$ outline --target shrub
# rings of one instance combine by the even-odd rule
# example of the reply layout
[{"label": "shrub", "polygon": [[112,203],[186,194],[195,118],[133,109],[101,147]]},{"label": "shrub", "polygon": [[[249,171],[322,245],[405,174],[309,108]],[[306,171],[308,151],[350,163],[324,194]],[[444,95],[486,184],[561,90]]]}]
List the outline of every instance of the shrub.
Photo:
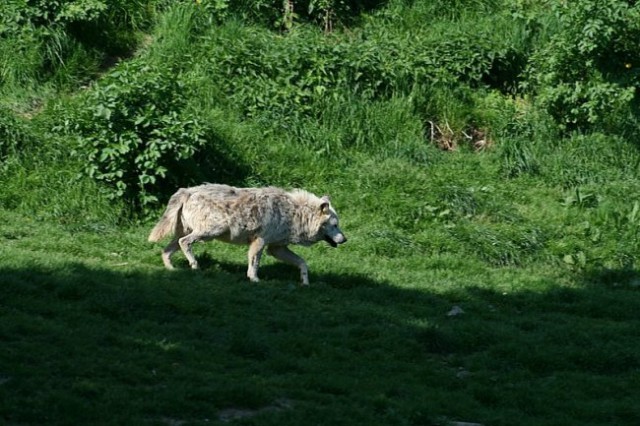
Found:
[{"label": "shrub", "polygon": [[633,60],[640,55],[640,5],[630,6],[628,2],[617,0],[587,0],[575,3],[560,2],[552,4],[561,26],[548,44],[534,54],[529,65],[530,78],[528,84],[532,84],[539,95],[540,102],[564,129],[615,128],[618,120],[610,120],[611,115],[618,119],[628,114],[632,107],[632,103],[640,78]]},{"label": "shrub", "polygon": [[158,201],[161,184],[172,178],[171,174],[181,171],[177,166],[181,161],[190,159],[204,146],[207,130],[200,120],[187,114],[182,91],[183,86],[171,69],[147,65],[138,61],[131,61],[116,68],[80,99],[78,104],[66,121],[65,130],[77,136],[76,155],[86,159],[85,174],[108,185],[110,198],[126,198],[136,208],[146,209]]}]

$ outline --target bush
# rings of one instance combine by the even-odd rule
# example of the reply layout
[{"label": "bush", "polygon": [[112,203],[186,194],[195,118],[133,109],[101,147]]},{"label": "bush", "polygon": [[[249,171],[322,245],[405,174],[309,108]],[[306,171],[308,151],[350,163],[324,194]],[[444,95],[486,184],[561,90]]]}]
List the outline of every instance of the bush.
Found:
[{"label": "bush", "polygon": [[634,59],[640,55],[640,5],[630,6],[628,2],[617,0],[587,0],[576,3],[554,3],[553,9],[558,17],[561,27],[548,44],[534,54],[529,65],[530,80],[539,96],[540,102],[564,129],[615,129],[621,118],[627,116],[633,109],[633,101],[640,79]]},{"label": "bush", "polygon": [[65,130],[77,137],[76,155],[86,159],[85,174],[108,185],[110,198],[124,198],[136,209],[145,209],[157,203],[162,183],[172,179],[180,181],[185,179],[171,175],[182,171],[178,163],[193,158],[206,143],[207,130],[201,120],[188,114],[182,92],[184,87],[172,70],[159,66],[153,67],[138,61],[131,61],[116,68],[80,99],[77,106],[66,119]]}]

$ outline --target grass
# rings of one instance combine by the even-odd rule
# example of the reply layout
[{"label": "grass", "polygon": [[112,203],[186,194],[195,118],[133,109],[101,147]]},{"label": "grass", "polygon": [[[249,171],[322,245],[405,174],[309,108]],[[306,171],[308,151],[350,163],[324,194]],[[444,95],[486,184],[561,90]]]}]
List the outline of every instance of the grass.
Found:
[{"label": "grass", "polygon": [[[175,71],[186,113],[207,123],[206,148],[210,156],[198,172],[210,179],[237,185],[298,187],[331,195],[349,242],[336,250],[324,245],[294,249],[309,262],[311,287],[300,288],[298,270],[265,257],[259,285],[246,281],[246,248],[214,242],[195,247],[202,271],[190,271],[182,255],[176,255],[177,272],[163,269],[158,246],[145,241],[156,217],[130,216],[129,199],[109,199],[109,187],[82,174],[83,161],[69,110],[78,107],[78,93],[92,93],[100,85],[82,85],[95,76],[98,58],[115,54],[97,41],[78,45],[60,29],[65,65],[46,69],[46,39],[28,44],[30,33],[1,40],[0,55],[10,57],[16,43],[32,46],[1,69],[0,105],[9,107],[0,120],[0,291],[0,423],[11,425],[126,424],[173,425],[235,424],[256,425],[442,425],[466,421],[488,425],[639,425],[640,341],[638,337],[640,197],[637,193],[640,153],[634,140],[596,132],[562,135],[532,98],[507,96],[480,83],[412,87],[409,50],[379,49],[376,37],[401,49],[405,34],[421,35],[436,45],[461,23],[474,22],[467,30],[494,34],[484,49],[512,49],[521,59],[551,35],[522,35],[497,1],[456,1],[459,8],[424,31],[424,23],[444,2],[381,5],[351,31],[326,36],[302,25],[289,33],[277,33],[233,18],[218,25],[192,3],[158,12],[156,27],[123,31],[124,41],[145,40],[126,49],[141,65],[159,63]],[[482,129],[489,142],[477,153],[464,136]],[[361,80],[367,90],[353,89],[346,69],[372,73]],[[458,71],[457,50],[436,65]],[[107,126],[99,137],[119,141],[122,133]],[[458,149],[447,153],[434,147],[448,137]],[[431,134],[430,122],[452,130],[450,135]],[[154,135],[174,135],[161,123],[153,122]],[[513,75],[501,83],[515,84],[527,76]],[[494,8],[501,19],[490,32]],[[350,44],[362,31],[367,42]]]},{"label": "grass", "polygon": [[[516,416],[520,424],[635,424],[640,418],[634,397],[640,387],[636,307],[640,300],[635,272],[600,275],[569,271],[563,264],[516,267],[491,267],[479,260],[443,253],[426,257],[412,249],[391,257],[370,252],[383,239],[344,218],[351,243],[337,250],[322,246],[298,250],[310,261],[312,286],[306,290],[297,286],[297,271],[266,258],[260,285],[245,282],[245,249],[213,242],[198,248],[204,271],[182,270],[171,272],[162,269],[158,250],[145,242],[148,225],[100,230],[75,230],[2,210],[1,288],[0,416],[5,424],[211,424],[232,420],[245,424],[444,424],[448,421],[472,421],[491,425],[511,424]],[[447,315],[455,305],[465,312],[457,317]]]},{"label": "grass", "polygon": [[[158,247],[145,242],[152,223],[117,220],[118,207],[100,196],[99,187],[73,177],[78,164],[60,158],[53,164],[16,162],[4,180],[0,225],[0,419],[6,424],[251,424],[354,424],[443,425],[456,420],[492,425],[524,424],[631,425],[640,421],[635,395],[640,391],[640,341],[637,337],[638,274],[634,263],[640,222],[632,189],[638,184],[625,163],[608,154],[610,140],[598,136],[571,140],[560,146],[534,147],[541,170],[507,179],[501,173],[501,151],[445,153],[426,147],[424,162],[389,151],[343,150],[344,155],[316,154],[314,145],[287,149],[293,138],[260,151],[254,128],[227,123],[224,136],[244,142],[242,155],[268,155],[270,159],[252,164],[250,176],[260,183],[303,185],[316,192],[330,192],[350,242],[336,250],[323,245],[297,249],[311,265],[311,288],[299,288],[297,270],[266,257],[258,285],[245,281],[246,249],[214,242],[196,248],[203,270],[193,273],[179,255],[177,272],[163,270]],[[579,190],[554,179],[555,170],[577,171],[583,163]],[[627,159],[632,162],[638,154],[629,148]],[[464,314],[448,316],[456,305]]]}]

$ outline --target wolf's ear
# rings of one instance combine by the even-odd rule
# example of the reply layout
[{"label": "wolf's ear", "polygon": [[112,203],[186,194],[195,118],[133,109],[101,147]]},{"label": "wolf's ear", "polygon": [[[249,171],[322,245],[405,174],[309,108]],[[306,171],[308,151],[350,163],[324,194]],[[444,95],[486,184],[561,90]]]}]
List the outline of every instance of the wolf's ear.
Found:
[{"label": "wolf's ear", "polygon": [[329,214],[330,210],[330,200],[329,195],[324,195],[321,199],[320,209],[323,214]]}]

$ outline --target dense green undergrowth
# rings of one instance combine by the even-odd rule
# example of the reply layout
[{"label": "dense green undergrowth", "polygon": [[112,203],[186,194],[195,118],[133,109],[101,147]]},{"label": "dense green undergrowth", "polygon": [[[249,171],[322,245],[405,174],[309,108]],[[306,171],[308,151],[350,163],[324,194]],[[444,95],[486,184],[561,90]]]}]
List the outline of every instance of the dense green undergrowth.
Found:
[{"label": "dense green undergrowth", "polygon": [[[638,264],[640,221],[638,103],[639,5],[626,1],[538,2],[510,0],[408,1],[70,1],[38,2],[11,0],[0,5],[0,336],[0,419],[9,424],[208,424],[230,420],[242,424],[446,424],[452,420],[492,424],[637,424],[640,414],[632,398],[638,391],[640,342],[637,338]],[[331,194],[349,242],[337,251],[323,246],[300,250],[311,267],[311,289],[298,290],[295,270],[266,258],[261,285],[244,284],[245,248],[212,243],[197,249],[204,271],[163,271],[158,247],[147,244],[145,236],[175,189],[205,181],[247,186],[274,185]]]}]

